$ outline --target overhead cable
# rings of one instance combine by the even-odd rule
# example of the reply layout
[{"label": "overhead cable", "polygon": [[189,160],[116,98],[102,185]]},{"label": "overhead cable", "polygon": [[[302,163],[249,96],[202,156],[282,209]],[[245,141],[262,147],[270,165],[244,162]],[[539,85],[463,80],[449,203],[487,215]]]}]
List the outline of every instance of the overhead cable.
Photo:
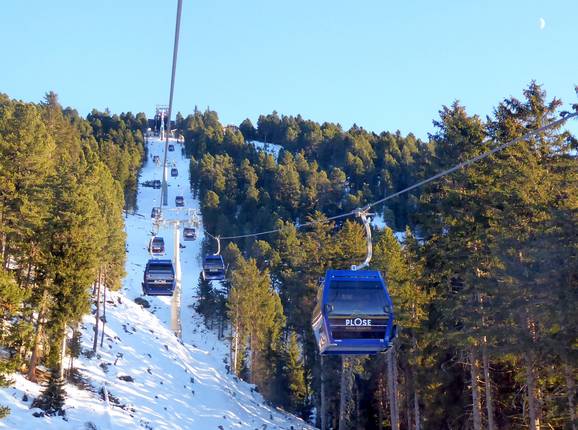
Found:
[{"label": "overhead cable", "polygon": [[161,202],[160,206],[167,205],[168,191],[166,173],[167,175],[167,156],[171,123],[172,108],[173,102],[174,87],[178,54],[178,48],[180,28],[182,5],[182,0],[178,0],[175,30],[175,34],[173,50],[172,70],[171,74],[170,91],[167,124],[167,130],[165,130],[166,139],[164,149],[163,172],[163,179],[161,189]]}]

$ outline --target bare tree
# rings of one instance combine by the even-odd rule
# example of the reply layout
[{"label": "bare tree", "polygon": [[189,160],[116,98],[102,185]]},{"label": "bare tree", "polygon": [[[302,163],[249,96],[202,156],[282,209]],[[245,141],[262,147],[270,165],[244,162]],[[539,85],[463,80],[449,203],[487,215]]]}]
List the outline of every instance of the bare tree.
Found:
[{"label": "bare tree", "polygon": [[100,317],[100,307],[101,285],[101,272],[99,268],[97,285],[96,292],[96,305],[95,324],[94,331],[93,348],[93,352],[96,353],[98,346],[99,325]]},{"label": "bare tree", "polygon": [[106,285],[104,285],[103,292],[103,309],[102,326],[101,333],[100,346],[102,349],[103,345],[104,338],[105,332],[105,326],[107,321],[106,316],[106,295],[107,289]]},{"label": "bare tree", "polygon": [[477,356],[476,346],[472,345],[469,350],[469,358],[471,381],[472,401],[473,423],[474,430],[482,430],[482,417],[480,392],[479,383],[479,362]]},{"label": "bare tree", "polygon": [[346,430],[348,427],[348,423],[349,413],[348,408],[351,395],[353,364],[350,358],[343,356],[342,359],[342,365],[340,385],[340,396],[339,419],[339,424],[338,426],[339,430]]},{"label": "bare tree", "polygon": [[321,417],[321,430],[327,430],[327,426],[326,422],[327,414],[326,395],[325,390],[325,376],[324,371],[325,373],[324,362],[324,357],[322,354],[321,359],[320,371],[321,379],[321,390],[320,397],[321,397],[320,401],[321,405],[320,404],[321,413],[320,411]]},{"label": "bare tree", "polygon": [[388,397],[390,408],[391,430],[400,430],[399,415],[398,398],[397,375],[397,368],[396,351],[395,345],[387,352],[386,357],[387,365]]},{"label": "bare tree", "polygon": [[566,382],[569,412],[569,416],[572,430],[576,430],[576,409],[574,397],[575,389],[575,379],[572,366],[565,360],[564,366]]},{"label": "bare tree", "polygon": [[42,335],[44,324],[44,320],[47,307],[48,295],[46,287],[43,292],[39,308],[39,310],[35,327],[35,335],[32,348],[32,354],[29,363],[27,377],[31,382],[37,382],[36,373],[36,368],[38,360],[40,339]]}]

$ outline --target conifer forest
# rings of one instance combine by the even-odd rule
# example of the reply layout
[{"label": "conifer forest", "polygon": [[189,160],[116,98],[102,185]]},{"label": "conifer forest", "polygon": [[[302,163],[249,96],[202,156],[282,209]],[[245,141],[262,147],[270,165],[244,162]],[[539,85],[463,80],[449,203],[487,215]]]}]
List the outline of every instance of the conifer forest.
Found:
[{"label": "conifer forest", "polygon": [[[355,216],[337,218],[397,192],[578,111],[578,103],[568,112],[562,111],[562,101],[534,81],[513,95],[496,101],[491,116],[481,117],[459,102],[440,107],[427,140],[393,131],[373,132],[355,125],[347,130],[335,122],[318,122],[274,112],[234,125],[222,124],[217,112],[208,109],[175,115],[174,134],[182,138],[178,148],[190,162],[190,186],[199,201],[204,232],[203,254],[215,253],[215,236],[219,238],[227,276],[220,282],[203,279],[182,287],[185,294],[198,296],[195,310],[229,348],[228,372],[254,386],[270,405],[284,409],[320,429],[465,430],[547,429],[576,430],[578,426],[576,399],[578,364],[578,140],[563,123],[530,136],[489,156],[370,208],[375,222],[372,227],[373,255],[369,268],[382,272],[393,306],[397,335],[386,352],[370,355],[320,355],[311,324],[321,280],[328,269],[348,269],[366,258],[367,238],[364,226]],[[61,106],[57,95],[49,91],[40,103],[23,102],[0,93],[0,385],[9,387],[16,372],[44,384],[44,392],[34,402],[48,413],[58,414],[66,397],[62,385],[75,377],[74,359],[89,352],[79,347],[79,327],[85,314],[99,313],[102,293],[121,289],[126,259],[124,216],[138,212],[139,169],[148,158],[147,136],[151,122],[146,115],[93,110],[84,118],[73,108]],[[0,416],[11,413],[0,401]]]}]

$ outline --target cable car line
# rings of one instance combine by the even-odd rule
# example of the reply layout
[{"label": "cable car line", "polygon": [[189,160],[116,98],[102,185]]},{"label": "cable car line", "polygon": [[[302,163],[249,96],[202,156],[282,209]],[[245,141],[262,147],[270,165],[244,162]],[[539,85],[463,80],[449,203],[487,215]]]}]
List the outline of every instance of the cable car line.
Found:
[{"label": "cable car line", "polygon": [[[168,195],[167,174],[168,168],[167,159],[169,150],[174,150],[174,146],[169,144],[169,138],[171,126],[171,119],[175,80],[182,7],[182,0],[178,0],[175,29],[169,101],[165,135],[165,141],[162,167],[163,171],[161,186],[159,207],[153,207],[151,216],[154,220],[153,236],[149,243],[149,251],[152,258],[148,260],[145,268],[142,286],[144,295],[172,296],[177,286],[177,270],[181,272],[170,259],[159,259],[155,257],[164,255],[164,242],[163,238],[156,236],[162,219],[162,207],[168,205]],[[173,297],[173,308],[180,309],[180,298]],[[171,170],[171,177],[178,177],[178,171],[174,166]],[[180,339],[180,321],[177,314],[178,325],[177,334]],[[161,116],[160,129],[164,128],[164,117]],[[177,239],[174,243],[178,243],[178,231],[175,229]],[[177,295],[180,296],[180,286]]]},{"label": "cable car line", "polygon": [[169,101],[167,122],[168,132],[165,129],[165,141],[163,166],[163,178],[161,192],[160,207],[168,205],[167,197],[168,193],[166,172],[167,164],[167,158],[169,142],[169,137],[171,124],[170,123],[171,119],[175,80],[177,59],[178,55],[178,46],[179,40],[182,5],[182,0],[178,0],[175,30],[175,34],[173,52],[173,56],[171,77]]},{"label": "cable car line", "polygon": [[[563,124],[570,119],[578,116],[578,112],[572,113],[564,112],[564,115],[559,119],[537,129],[530,131],[524,135],[505,143],[499,145],[477,156],[457,164],[452,167],[385,197],[362,207],[351,211],[333,216],[321,221],[311,221],[303,223],[294,223],[295,228],[299,229],[312,226],[318,224],[351,216],[356,216],[362,212],[366,212],[370,209],[385,202],[431,182],[435,180],[448,175],[456,171],[469,166],[509,147],[527,139],[546,130]],[[230,236],[221,236],[219,240],[233,240],[266,235],[281,232],[280,228],[260,232]],[[206,234],[212,238],[217,238],[206,230]]]}]

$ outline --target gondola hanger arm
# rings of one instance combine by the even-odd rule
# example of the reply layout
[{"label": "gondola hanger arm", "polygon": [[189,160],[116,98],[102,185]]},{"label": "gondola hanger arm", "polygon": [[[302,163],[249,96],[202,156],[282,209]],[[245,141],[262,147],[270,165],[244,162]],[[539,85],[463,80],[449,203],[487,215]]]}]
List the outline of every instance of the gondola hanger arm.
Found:
[{"label": "gondola hanger arm", "polygon": [[376,215],[373,213],[369,213],[367,209],[358,209],[354,211],[356,217],[360,217],[364,225],[366,233],[367,245],[367,254],[364,262],[359,265],[352,265],[350,270],[356,271],[368,267],[372,257],[372,242],[371,227],[370,223],[371,219],[370,217]]}]

